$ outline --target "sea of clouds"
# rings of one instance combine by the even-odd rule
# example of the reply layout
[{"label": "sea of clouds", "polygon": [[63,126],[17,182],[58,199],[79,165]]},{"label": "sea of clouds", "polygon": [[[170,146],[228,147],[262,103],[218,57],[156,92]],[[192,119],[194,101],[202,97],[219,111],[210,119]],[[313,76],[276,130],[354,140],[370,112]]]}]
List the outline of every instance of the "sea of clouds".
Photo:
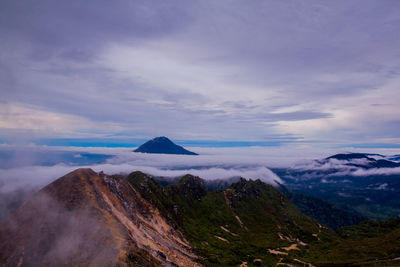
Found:
[{"label": "sea of clouds", "polygon": [[[382,169],[365,169],[350,167],[345,162],[331,160],[322,164],[314,161],[344,151],[322,150],[300,147],[257,147],[211,148],[188,147],[188,149],[200,154],[199,156],[133,153],[134,148],[107,148],[95,147],[91,148],[69,147],[59,147],[37,146],[33,145],[20,147],[3,145],[0,149],[0,196],[0,214],[8,214],[10,210],[8,203],[19,202],[53,181],[78,168],[91,168],[97,172],[103,171],[107,174],[128,174],[134,171],[141,171],[155,176],[172,177],[178,177],[189,173],[207,180],[241,177],[248,179],[259,179],[269,184],[284,183],[271,169],[278,168],[308,169],[322,171],[326,169],[336,168],[336,173],[331,175],[346,175],[362,176],[376,174],[400,174],[400,168]],[[96,161],[99,155],[108,156],[105,160],[88,164],[91,160],[91,154]],[[42,161],[45,154],[46,159]]]},{"label": "sea of clouds", "polygon": [[[384,175],[400,175],[400,167],[390,168],[363,168],[358,166],[366,166],[370,163],[368,159],[363,158],[359,159],[341,160],[331,158],[323,161],[319,160],[312,160],[304,161],[297,163],[290,168],[301,171],[315,171],[319,173],[314,174],[314,177],[309,177],[313,175],[309,173],[307,178],[325,177],[338,176],[361,176]],[[329,171],[329,173],[323,173]]]},{"label": "sea of clouds", "polygon": [[[218,148],[190,147],[188,149],[200,154],[199,156],[133,153],[134,148],[107,148],[95,147],[91,148],[71,147],[53,147],[32,145],[23,147],[9,146],[0,146],[0,156],[7,157],[7,164],[0,166],[0,193],[23,189],[40,188],[60,177],[78,168],[91,168],[97,172],[102,171],[108,174],[127,174],[134,171],[141,171],[155,176],[178,177],[189,173],[208,180],[229,178],[239,176],[248,179],[260,179],[266,183],[275,184],[275,181],[282,183],[281,179],[270,168],[288,168],[318,170],[336,169],[338,174],[352,174],[356,176],[361,176],[373,174],[400,174],[400,168],[382,169],[371,169],[367,170],[348,166],[346,162],[333,159],[323,163],[313,160],[323,158],[344,151],[314,149],[294,146],[290,147],[285,146],[279,147],[240,147]],[[87,157],[82,165],[80,160],[83,153],[90,153],[94,155],[107,155],[111,157],[99,163],[87,164]],[[54,161],[48,163],[44,166],[36,163],[35,157],[43,157],[43,152],[50,158],[54,154]],[[71,153],[64,161],[60,155],[60,151],[67,155]],[[3,151],[12,151],[13,153],[4,154]]]},{"label": "sea of clouds", "polygon": [[[304,157],[304,150],[291,150],[278,147],[250,147],[228,148],[208,148],[190,147],[187,148],[200,154],[199,156],[133,153],[133,148],[96,148],[62,147],[31,146],[25,147],[16,147],[2,146],[0,150],[13,152],[4,155],[7,159],[7,163],[0,167],[0,192],[9,192],[19,189],[40,188],[60,177],[78,168],[91,168],[97,172],[102,171],[108,174],[126,174],[138,170],[156,176],[175,177],[184,175],[189,173],[205,179],[222,179],[240,176],[249,179],[259,179],[273,185],[275,181],[282,182],[278,176],[269,169],[273,167],[285,167],[293,165],[298,159]],[[80,164],[81,153],[87,153],[107,155],[111,155],[112,157],[100,163],[88,164]],[[46,166],[40,165],[36,157],[42,157],[44,153],[57,155],[52,162],[47,163]],[[322,153],[309,149],[306,154],[311,158],[319,158]],[[60,151],[73,154],[64,160],[58,156]]]}]

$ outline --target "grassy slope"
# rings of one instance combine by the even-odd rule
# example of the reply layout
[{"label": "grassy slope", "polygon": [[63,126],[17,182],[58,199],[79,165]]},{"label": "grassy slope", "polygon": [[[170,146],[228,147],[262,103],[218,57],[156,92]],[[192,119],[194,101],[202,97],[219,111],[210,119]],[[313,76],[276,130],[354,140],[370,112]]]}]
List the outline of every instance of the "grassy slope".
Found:
[{"label": "grassy slope", "polygon": [[[338,242],[319,244],[311,248],[311,252],[306,259],[321,265],[327,263],[346,264],[374,266],[400,266],[400,218],[396,218],[385,221],[367,221],[358,225],[345,227],[339,230],[338,233],[342,239]],[[393,259],[399,258],[398,261]]]},{"label": "grassy slope", "polygon": [[[307,246],[301,246],[298,242],[316,242],[317,238],[312,235],[321,232],[317,222],[304,215],[277,190],[271,186],[259,181],[249,181],[241,180],[226,190],[217,192],[207,191],[199,178],[188,175],[182,178],[178,184],[169,185],[164,189],[146,175],[138,172],[129,175],[128,180],[140,190],[143,196],[149,199],[168,214],[167,216],[179,226],[200,255],[205,258],[200,262],[208,266],[234,266],[246,261],[249,266],[256,264],[267,265],[276,264],[279,260],[290,262],[304,252]],[[296,243],[300,250],[292,250],[287,253],[290,255],[276,255],[269,253],[267,249],[286,251],[278,248],[288,247]],[[320,234],[323,239],[335,237],[332,231],[324,228]],[[286,240],[279,238],[278,232],[287,239]],[[241,225],[236,217],[237,215],[243,224]],[[254,262],[257,258],[261,260]]]},{"label": "grassy slope", "polygon": [[[182,229],[183,233],[196,249],[196,253],[204,258],[200,261],[207,266],[236,266],[246,261],[249,266],[257,265],[270,266],[279,262],[284,263],[290,263],[299,266],[295,259],[312,263],[317,266],[393,266],[400,265],[400,261],[394,259],[400,256],[400,219],[390,220],[386,222],[368,221],[356,226],[351,226],[343,228],[336,233],[324,227],[320,227],[316,221],[304,215],[281,193],[271,186],[259,181],[249,181],[241,180],[224,191],[207,191],[200,178],[188,175],[182,178],[177,184],[173,184],[163,187],[148,176],[139,172],[130,174],[128,179],[141,193],[161,210],[171,223]],[[268,248],[281,252],[288,252],[288,255],[276,255],[269,253]],[[296,244],[299,250],[286,251],[282,248]],[[243,224],[241,225],[235,216],[238,216]],[[305,246],[300,245],[301,241],[308,244]],[[284,237],[279,239],[279,234]]]},{"label": "grassy slope", "polygon": [[322,224],[327,226],[336,231],[337,230],[342,227],[351,225],[355,225],[367,220],[367,218],[358,214],[341,209],[338,208],[330,203],[323,200],[322,199],[307,195],[299,194],[291,192],[285,187],[281,185],[280,189],[291,202],[296,205],[299,210],[306,215],[315,219]]},{"label": "grassy slope", "polygon": [[398,259],[400,256],[400,228],[389,233],[383,234],[377,237],[360,239],[358,238],[353,238],[342,240],[335,242],[321,243],[310,247],[310,253],[303,258],[319,266],[327,265],[328,266],[336,265],[341,266],[345,265],[358,266],[400,266],[400,260]]}]

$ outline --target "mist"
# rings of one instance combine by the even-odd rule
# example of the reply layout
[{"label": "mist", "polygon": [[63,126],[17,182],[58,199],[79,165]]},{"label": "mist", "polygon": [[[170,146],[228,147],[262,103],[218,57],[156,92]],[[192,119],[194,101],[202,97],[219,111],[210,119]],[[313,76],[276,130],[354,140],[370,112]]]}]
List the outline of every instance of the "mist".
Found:
[{"label": "mist", "polygon": [[[37,146],[32,145],[22,147],[4,146],[0,147],[0,157],[2,161],[8,163],[0,165],[0,193],[7,193],[17,190],[27,191],[32,189],[37,190],[69,172],[78,168],[91,168],[97,172],[102,171],[109,174],[127,174],[134,171],[141,171],[156,176],[175,177],[184,175],[189,173],[208,180],[229,178],[238,176],[248,179],[260,179],[268,184],[282,183],[281,179],[269,168],[289,168],[322,171],[335,168],[338,172],[345,171],[358,176],[371,174],[398,173],[398,169],[365,170],[347,165],[349,162],[332,159],[323,163],[315,161],[345,150],[331,149],[331,150],[291,145],[275,147],[237,147],[219,148],[187,147],[192,151],[201,154],[197,156],[135,153],[131,151],[135,148],[71,147],[59,147]],[[399,151],[387,151],[369,149],[369,152],[381,153],[386,152],[395,153]],[[46,154],[53,160],[48,161],[38,160]],[[13,152],[5,155],[4,151]],[[81,155],[90,155],[85,158]]]},{"label": "mist", "polygon": [[[284,183],[270,168],[288,168],[321,171],[335,168],[336,172],[330,175],[345,175],[363,176],[377,174],[387,174],[400,173],[400,168],[376,170],[372,169],[366,170],[346,165],[347,162],[332,159],[322,164],[314,160],[324,158],[333,154],[345,151],[334,149],[330,150],[307,147],[292,146],[268,147],[237,147],[219,148],[187,147],[192,151],[201,154],[197,156],[135,153],[131,151],[135,148],[70,147],[54,147],[30,145],[21,147],[5,146],[0,147],[0,156],[3,162],[0,166],[0,199],[2,203],[0,207],[0,218],[8,214],[25,199],[48,184],[60,177],[78,168],[91,168],[97,172],[103,171],[108,174],[120,174],[125,175],[135,171],[140,171],[154,176],[175,177],[191,174],[207,180],[226,179],[233,177],[242,177],[246,179],[259,179],[269,184]],[[383,151],[372,151],[378,153]]]},{"label": "mist", "polygon": [[[94,164],[78,164],[81,157],[75,157],[75,162],[65,162],[54,164],[50,166],[36,165],[28,164],[32,162],[38,162],[33,157],[41,154],[29,153],[25,153],[24,162],[28,163],[23,166],[0,168],[0,192],[2,193],[14,191],[22,188],[24,189],[33,188],[38,189],[48,184],[56,179],[73,170],[79,168],[91,168],[97,172],[102,171],[109,174],[127,174],[134,171],[140,171],[156,176],[175,177],[184,175],[189,173],[208,180],[229,178],[239,176],[249,179],[260,179],[267,183],[274,184],[274,181],[282,182],[279,177],[270,170],[267,166],[279,166],[290,165],[295,160],[292,158],[274,157],[273,155],[276,151],[268,150],[268,148],[251,147],[249,148],[221,148],[217,149],[195,148],[192,149],[202,154],[197,156],[133,153],[131,148],[83,148],[68,148],[73,153],[88,153],[110,155],[111,157]],[[38,150],[43,151],[43,147],[35,148],[31,150]],[[53,153],[54,148],[50,148],[48,153]],[[18,156],[14,159],[8,161],[18,161]],[[68,150],[65,148],[58,148],[64,150]],[[27,158],[29,154],[32,158]]]},{"label": "mist", "polygon": [[[125,175],[135,171],[141,171],[150,175],[168,177],[178,177],[187,174],[195,175],[207,180],[241,177],[248,179],[259,179],[270,184],[282,183],[279,177],[268,168],[268,164],[274,166],[292,164],[294,158],[274,156],[278,154],[285,155],[285,153],[278,153],[277,148],[273,149],[257,147],[237,148],[190,148],[202,155],[196,156],[134,153],[132,148],[95,148],[55,147],[35,146],[21,147],[3,146],[0,155],[5,159],[0,167],[0,218],[7,216],[26,199],[42,188],[58,178],[78,168],[91,168],[97,172],[103,171],[108,174],[120,174]],[[43,159],[46,154],[46,160]]]},{"label": "mist", "polygon": [[[31,200],[24,208],[23,212],[16,212],[2,225],[3,229],[2,234],[9,234],[8,238],[15,241],[17,245],[20,240],[24,240],[28,236],[27,240],[23,243],[27,251],[23,254],[26,264],[34,266],[46,265],[53,266],[61,263],[65,265],[83,258],[90,266],[109,265],[114,265],[117,257],[117,250],[111,249],[106,242],[102,242],[111,236],[99,219],[97,214],[88,208],[74,209],[69,209],[55,197],[47,192],[43,191],[41,193],[34,196]],[[57,234],[52,239],[48,240],[48,230],[44,225],[48,227]],[[37,252],[42,253],[40,259],[33,256]],[[39,216],[39,220],[33,220],[31,219]],[[95,242],[86,242],[90,240]]]}]

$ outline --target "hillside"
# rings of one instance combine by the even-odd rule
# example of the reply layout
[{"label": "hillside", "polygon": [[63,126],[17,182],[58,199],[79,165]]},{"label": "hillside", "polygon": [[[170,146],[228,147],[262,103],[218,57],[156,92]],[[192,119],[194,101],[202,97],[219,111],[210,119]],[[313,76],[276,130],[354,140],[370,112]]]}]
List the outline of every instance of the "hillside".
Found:
[{"label": "hillside", "polygon": [[319,266],[400,266],[400,218],[384,221],[367,221],[358,225],[345,227],[339,230],[340,242],[333,242],[315,243],[310,246],[310,252],[304,259],[312,262]]},{"label": "hillside", "polygon": [[90,169],[78,169],[57,180],[44,188],[26,202],[10,217],[0,224],[0,262],[6,266],[37,266],[106,265],[139,265],[158,266],[162,265],[197,266],[194,260],[198,258],[191,252],[191,247],[179,231],[171,227],[157,209],[143,198],[123,177],[98,174]]},{"label": "hillside", "polygon": [[280,265],[292,266],[357,265],[366,263],[378,266],[388,264],[395,265],[400,254],[400,225],[397,220],[385,222],[366,222],[357,226],[346,227],[336,233],[301,212],[277,189],[258,180],[246,180],[242,178],[222,190],[208,190],[201,178],[189,174],[182,177],[176,183],[163,186],[150,176],[141,172],[134,172],[126,177],[95,172],[90,169],[78,169],[48,185],[23,204],[16,212],[0,223],[0,262],[5,266],[84,266],[88,265],[151,266],[269,266]]},{"label": "hillside", "polygon": [[297,194],[308,195],[324,200],[343,210],[360,215],[369,219],[384,220],[400,215],[400,200],[398,196],[400,193],[400,176],[398,170],[400,163],[384,159],[382,155],[372,155],[379,159],[374,159],[371,154],[350,153],[348,154],[337,154],[330,157],[290,168],[273,170],[284,182],[286,187],[291,191]]},{"label": "hillside", "polygon": [[311,196],[302,194],[294,193],[290,191],[284,186],[280,184],[280,189],[291,202],[302,212],[308,216],[312,217],[320,223],[329,227],[334,230],[337,230],[342,227],[351,225],[355,225],[367,220],[367,218],[354,212],[350,212],[346,210],[338,208],[330,203],[318,198]]},{"label": "hillside", "polygon": [[247,181],[242,179],[225,190],[216,192],[207,190],[202,180],[198,177],[186,175],[176,184],[171,184],[163,188],[159,185],[149,176],[138,171],[129,175],[128,179],[142,194],[148,201],[153,203],[172,216],[169,218],[177,224],[194,247],[197,254],[201,256],[200,262],[208,266],[233,266],[243,263],[268,265],[280,262],[293,262],[296,255],[305,251],[309,242],[315,242],[319,239],[328,239],[335,238],[334,233],[303,214],[292,204],[275,188],[260,181]]},{"label": "hillside", "polygon": [[[319,223],[327,226],[334,230],[336,230],[344,226],[355,225],[368,219],[367,218],[358,214],[354,211],[351,211],[339,208],[332,204],[319,198],[308,195],[294,193],[289,190],[283,185],[280,183],[278,189],[303,213],[319,222]],[[202,181],[207,190],[214,191],[222,191],[230,187],[234,183],[240,181],[241,177],[234,177],[226,179],[206,180]],[[179,177],[170,178],[160,177],[152,177],[156,182],[165,187],[171,184],[179,183]]]}]

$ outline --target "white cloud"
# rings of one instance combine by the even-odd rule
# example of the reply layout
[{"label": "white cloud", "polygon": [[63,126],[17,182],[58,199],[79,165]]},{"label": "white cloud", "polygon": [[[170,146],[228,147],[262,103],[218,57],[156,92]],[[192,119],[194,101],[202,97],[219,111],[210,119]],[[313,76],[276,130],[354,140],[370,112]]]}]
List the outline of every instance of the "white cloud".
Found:
[{"label": "white cloud", "polygon": [[69,136],[67,135],[80,136],[77,132],[81,132],[98,129],[106,129],[109,131],[117,131],[122,129],[117,124],[110,122],[96,122],[86,118],[74,115],[45,110],[40,107],[18,103],[0,103],[0,130],[18,130],[40,132],[43,137],[50,134],[57,134],[60,136]]},{"label": "white cloud", "polygon": [[386,183],[384,183],[380,185],[375,189],[380,190],[386,190],[388,188],[388,184]]},{"label": "white cloud", "polygon": [[[234,116],[238,113],[249,113],[253,115],[258,112],[271,110],[270,106],[278,104],[276,99],[284,97],[278,88],[271,88],[253,83],[240,84],[235,80],[242,74],[241,66],[210,60],[205,60],[205,51],[200,51],[195,47],[188,46],[184,47],[172,39],[159,41],[146,42],[145,46],[131,46],[120,44],[114,44],[105,49],[99,61],[104,68],[113,69],[119,79],[128,79],[147,88],[145,92],[135,92],[136,96],[143,96],[148,104],[159,104],[170,105],[179,104],[186,109],[196,111],[202,110],[211,111],[223,111],[227,115]],[[250,103],[254,106],[262,104],[263,107],[256,110],[244,109],[239,110],[232,105],[227,105],[228,102],[235,103]],[[168,101],[163,98],[171,94],[177,94],[175,99]],[[194,96],[190,99],[179,97],[182,93],[186,94],[190,93]]]},{"label": "white cloud", "polygon": [[[87,166],[71,166],[62,164],[58,164],[54,166],[25,166],[16,168],[0,169],[0,191],[7,192],[22,188],[42,187],[54,180],[79,167],[87,167],[92,168],[96,171],[103,171],[109,174],[128,173],[138,170],[152,175],[173,177],[180,176],[189,173],[200,177],[204,179],[221,179],[239,176],[249,179],[258,179],[274,185],[274,181],[282,182],[278,176],[271,171],[268,167],[275,166],[283,166],[292,163],[299,154],[293,150],[287,150],[280,148],[256,147],[230,148],[188,148],[202,154],[197,156],[134,153],[132,148],[104,148],[42,147],[30,146],[32,147],[18,148],[23,154],[24,149],[30,149],[36,151],[52,151],[57,150],[111,154],[116,156],[105,163]],[[10,149],[13,146],[4,146],[4,148]],[[313,150],[312,154],[317,153]]]},{"label": "white cloud", "polygon": [[108,174],[127,174],[134,171],[141,171],[155,176],[172,177],[182,176],[186,174],[190,174],[195,175],[207,180],[221,179],[240,176],[249,179],[259,179],[270,184],[275,184],[275,181],[282,183],[279,177],[266,167],[259,166],[255,167],[230,168],[218,167],[211,167],[199,169],[198,168],[174,169],[174,166],[169,166],[171,169],[153,167],[149,166],[126,164],[100,164],[88,166],[70,166],[66,165],[44,166],[31,166],[9,169],[0,169],[0,192],[8,192],[24,188],[27,190],[33,188],[39,188],[44,186],[58,178],[78,168],[91,168],[98,172],[103,171]]},{"label": "white cloud", "polygon": [[352,172],[351,171],[351,175],[356,176],[360,176],[379,175],[396,175],[400,174],[400,167],[396,167],[398,168],[378,168],[366,169],[362,169],[360,168]]},{"label": "white cloud", "polygon": [[379,85],[379,88],[366,88],[359,94],[353,94],[349,90],[349,94],[344,97],[334,97],[324,99],[318,103],[314,103],[314,109],[331,114],[333,116],[326,118],[318,118],[313,120],[280,122],[274,126],[278,132],[287,131],[293,134],[302,135],[308,140],[318,139],[328,141],[332,138],[331,142],[338,144],[370,142],[373,143],[398,143],[396,132],[398,132],[399,128],[398,118],[400,117],[400,110],[395,108],[397,105],[398,92],[400,85],[400,79],[397,77],[386,80]]}]

